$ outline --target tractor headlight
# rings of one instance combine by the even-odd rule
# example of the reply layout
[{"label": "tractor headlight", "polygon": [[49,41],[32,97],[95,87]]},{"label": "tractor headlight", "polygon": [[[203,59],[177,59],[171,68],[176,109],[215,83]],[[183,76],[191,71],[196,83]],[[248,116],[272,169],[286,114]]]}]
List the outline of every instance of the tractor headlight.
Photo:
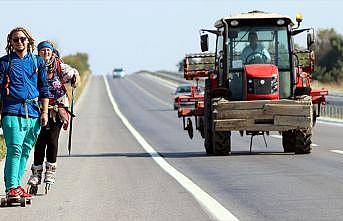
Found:
[{"label": "tractor headlight", "polygon": [[276,74],[274,74],[271,79],[271,93],[274,93],[278,91],[278,79]]},{"label": "tractor headlight", "polygon": [[254,84],[253,79],[248,79],[247,88],[247,89],[249,93],[253,93],[254,91]]}]

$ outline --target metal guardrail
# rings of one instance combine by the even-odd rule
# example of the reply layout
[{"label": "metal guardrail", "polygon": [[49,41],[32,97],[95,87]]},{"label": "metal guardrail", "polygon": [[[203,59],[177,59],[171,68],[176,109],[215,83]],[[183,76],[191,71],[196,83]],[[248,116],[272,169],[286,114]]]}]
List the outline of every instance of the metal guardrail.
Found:
[{"label": "metal guardrail", "polygon": [[323,117],[337,119],[343,119],[343,106],[331,105],[327,104],[329,105],[321,106],[320,111],[320,115]]},{"label": "metal guardrail", "polygon": [[[322,105],[320,109],[320,116],[323,117],[335,119],[343,119],[343,105],[340,104],[343,104],[343,93],[339,93],[335,92],[336,93],[330,93],[330,99],[327,104],[326,105]],[[150,72],[148,73],[177,83],[190,83],[190,81],[185,80],[183,77],[183,73],[171,72],[163,71],[160,71],[156,72]],[[334,101],[331,101],[332,105],[331,103],[330,105],[330,100]]]}]

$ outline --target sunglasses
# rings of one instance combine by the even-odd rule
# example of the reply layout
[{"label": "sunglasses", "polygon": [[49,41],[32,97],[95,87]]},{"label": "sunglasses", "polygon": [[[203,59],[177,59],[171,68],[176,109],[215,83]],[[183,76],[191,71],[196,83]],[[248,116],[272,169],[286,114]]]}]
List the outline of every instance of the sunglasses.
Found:
[{"label": "sunglasses", "polygon": [[18,38],[14,38],[12,39],[14,43],[18,43],[20,41],[22,43],[26,41],[28,39],[25,37],[22,37]]}]

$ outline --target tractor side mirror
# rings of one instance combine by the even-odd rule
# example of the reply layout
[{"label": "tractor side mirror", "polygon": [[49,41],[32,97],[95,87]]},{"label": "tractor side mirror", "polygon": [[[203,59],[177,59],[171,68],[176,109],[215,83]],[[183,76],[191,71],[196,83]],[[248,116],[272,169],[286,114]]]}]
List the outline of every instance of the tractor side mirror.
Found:
[{"label": "tractor side mirror", "polygon": [[315,41],[313,33],[309,32],[307,34],[307,48],[310,49],[310,48],[314,43]]},{"label": "tractor side mirror", "polygon": [[201,40],[201,48],[202,52],[208,51],[208,34],[203,34],[200,36]]}]

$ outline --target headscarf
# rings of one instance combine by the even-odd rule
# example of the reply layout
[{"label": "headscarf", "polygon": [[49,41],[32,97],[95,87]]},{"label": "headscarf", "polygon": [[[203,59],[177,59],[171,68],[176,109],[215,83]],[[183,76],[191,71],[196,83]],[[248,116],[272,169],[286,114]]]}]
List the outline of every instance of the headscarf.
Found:
[{"label": "headscarf", "polygon": [[48,41],[43,41],[39,43],[37,47],[38,51],[38,53],[41,49],[45,48],[48,48],[52,50],[53,51],[54,49],[53,44]]}]

